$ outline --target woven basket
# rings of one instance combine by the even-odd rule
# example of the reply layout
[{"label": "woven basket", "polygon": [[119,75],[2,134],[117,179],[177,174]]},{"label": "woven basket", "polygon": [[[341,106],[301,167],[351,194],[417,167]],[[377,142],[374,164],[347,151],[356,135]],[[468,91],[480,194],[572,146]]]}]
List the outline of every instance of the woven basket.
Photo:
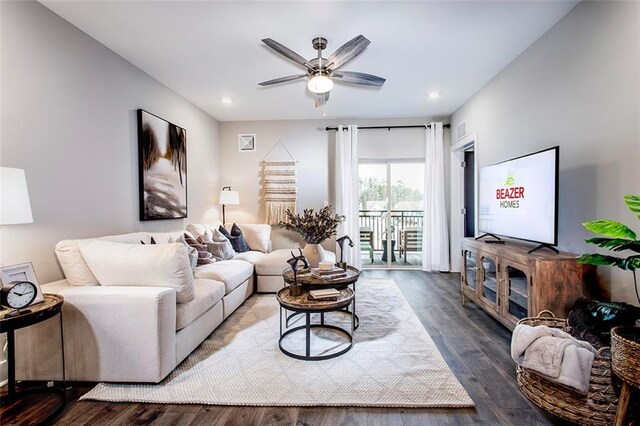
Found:
[{"label": "woven basket", "polygon": [[[615,417],[618,401],[612,381],[611,366],[611,352],[609,348],[601,348],[595,356],[591,372],[589,390],[587,395],[581,394],[575,390],[550,381],[530,370],[517,366],[517,384],[522,393],[535,404],[561,418],[583,425],[608,425],[613,423]],[[537,317],[525,318],[517,323],[532,326],[544,325],[548,327],[566,329],[566,320],[557,318],[549,311],[541,311]]]},{"label": "woven basket", "polygon": [[612,348],[611,346],[612,360],[612,368],[615,373],[633,386],[640,388],[640,343],[631,340],[630,336],[640,334],[640,328],[634,327],[614,327],[611,332]]}]

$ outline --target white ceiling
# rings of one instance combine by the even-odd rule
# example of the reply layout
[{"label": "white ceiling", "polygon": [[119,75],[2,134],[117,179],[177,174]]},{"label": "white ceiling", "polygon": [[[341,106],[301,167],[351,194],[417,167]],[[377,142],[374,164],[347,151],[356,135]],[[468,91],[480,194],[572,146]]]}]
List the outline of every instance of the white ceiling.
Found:
[{"label": "white ceiling", "polygon": [[[376,118],[448,116],[453,112],[575,6],[578,1],[444,2],[236,2],[42,1],[45,6],[221,121],[322,118],[324,112],[328,118]],[[364,53],[341,69],[371,73],[388,79],[382,88],[376,89],[337,83],[331,93],[331,98],[325,107],[316,109],[303,80],[265,88],[258,87],[259,82],[283,76],[304,73],[302,68],[272,52],[260,40],[269,36],[307,58],[315,56],[310,40],[317,35],[328,38],[327,56],[342,44],[358,34],[362,34],[372,42]],[[426,98],[429,91],[439,91],[442,96],[436,100]],[[221,97],[232,97],[233,103],[227,106],[221,102]]]}]

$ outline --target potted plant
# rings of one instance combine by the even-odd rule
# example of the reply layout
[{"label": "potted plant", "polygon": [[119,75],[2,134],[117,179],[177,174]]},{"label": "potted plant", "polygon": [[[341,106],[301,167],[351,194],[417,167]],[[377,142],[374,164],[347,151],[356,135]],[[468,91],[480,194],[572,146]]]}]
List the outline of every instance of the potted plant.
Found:
[{"label": "potted plant", "polygon": [[[586,242],[610,250],[616,254],[623,252],[631,252],[631,254],[625,257],[597,253],[580,255],[578,262],[594,265],[607,265],[630,271],[633,276],[634,288],[639,304],[640,298],[636,274],[636,269],[640,268],[640,242],[636,233],[629,227],[621,223],[611,220],[603,219],[583,223],[584,227],[590,231],[602,235],[585,240]],[[640,386],[640,327],[615,327],[611,332],[612,370],[627,382]],[[636,195],[629,194],[624,196],[625,205],[640,219],[640,194]],[[610,304],[614,311],[616,304]],[[611,313],[605,312],[600,314],[607,315]]]},{"label": "potted plant", "polygon": [[[601,219],[583,223],[584,227],[594,233],[602,235],[600,236],[591,238],[585,241],[603,248],[608,249],[616,253],[630,251],[634,253],[626,257],[621,257],[597,253],[580,255],[577,260],[582,263],[600,266],[605,265],[617,267],[621,269],[630,271],[633,275],[635,294],[640,304],[640,296],[637,282],[636,269],[640,268],[640,243],[635,232],[629,227],[616,221],[605,219]],[[640,219],[640,195],[629,195],[624,196],[625,203],[632,212]]]},{"label": "potted plant", "polygon": [[280,222],[278,225],[288,230],[295,232],[301,235],[306,244],[303,250],[303,254],[307,259],[311,267],[318,267],[320,261],[323,261],[325,257],[324,250],[320,244],[337,233],[337,226],[346,219],[341,215],[333,214],[331,206],[327,206],[316,212],[312,209],[305,209],[302,214],[294,215],[290,210],[286,210],[287,222]]}]

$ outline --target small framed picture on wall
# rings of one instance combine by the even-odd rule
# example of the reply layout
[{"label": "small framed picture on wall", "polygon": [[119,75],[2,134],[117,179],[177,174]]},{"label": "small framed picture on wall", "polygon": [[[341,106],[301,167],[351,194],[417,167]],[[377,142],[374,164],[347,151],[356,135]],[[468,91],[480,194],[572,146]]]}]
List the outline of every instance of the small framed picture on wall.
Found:
[{"label": "small framed picture on wall", "polygon": [[252,152],[256,151],[256,134],[238,134],[238,152]]}]

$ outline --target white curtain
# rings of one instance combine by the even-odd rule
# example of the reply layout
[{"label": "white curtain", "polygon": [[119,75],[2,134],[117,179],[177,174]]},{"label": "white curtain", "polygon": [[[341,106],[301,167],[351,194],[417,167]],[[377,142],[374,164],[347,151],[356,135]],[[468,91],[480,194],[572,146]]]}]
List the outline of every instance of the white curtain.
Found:
[{"label": "white curtain", "polygon": [[[339,225],[337,238],[347,234],[354,241],[354,248],[349,247],[345,242],[344,251],[344,262],[359,269],[362,267],[360,251],[359,236],[358,182],[358,148],[357,139],[358,129],[356,125],[350,125],[345,128],[339,125],[336,134],[335,183],[336,205],[336,213],[345,216],[346,220]],[[339,250],[336,243],[336,253],[339,261]]]},{"label": "white curtain", "polygon": [[432,123],[425,129],[425,166],[424,221],[423,238],[422,242],[423,252],[422,266],[424,271],[450,271],[449,242],[447,220],[447,210],[445,192],[445,164],[443,128],[443,123]]}]

